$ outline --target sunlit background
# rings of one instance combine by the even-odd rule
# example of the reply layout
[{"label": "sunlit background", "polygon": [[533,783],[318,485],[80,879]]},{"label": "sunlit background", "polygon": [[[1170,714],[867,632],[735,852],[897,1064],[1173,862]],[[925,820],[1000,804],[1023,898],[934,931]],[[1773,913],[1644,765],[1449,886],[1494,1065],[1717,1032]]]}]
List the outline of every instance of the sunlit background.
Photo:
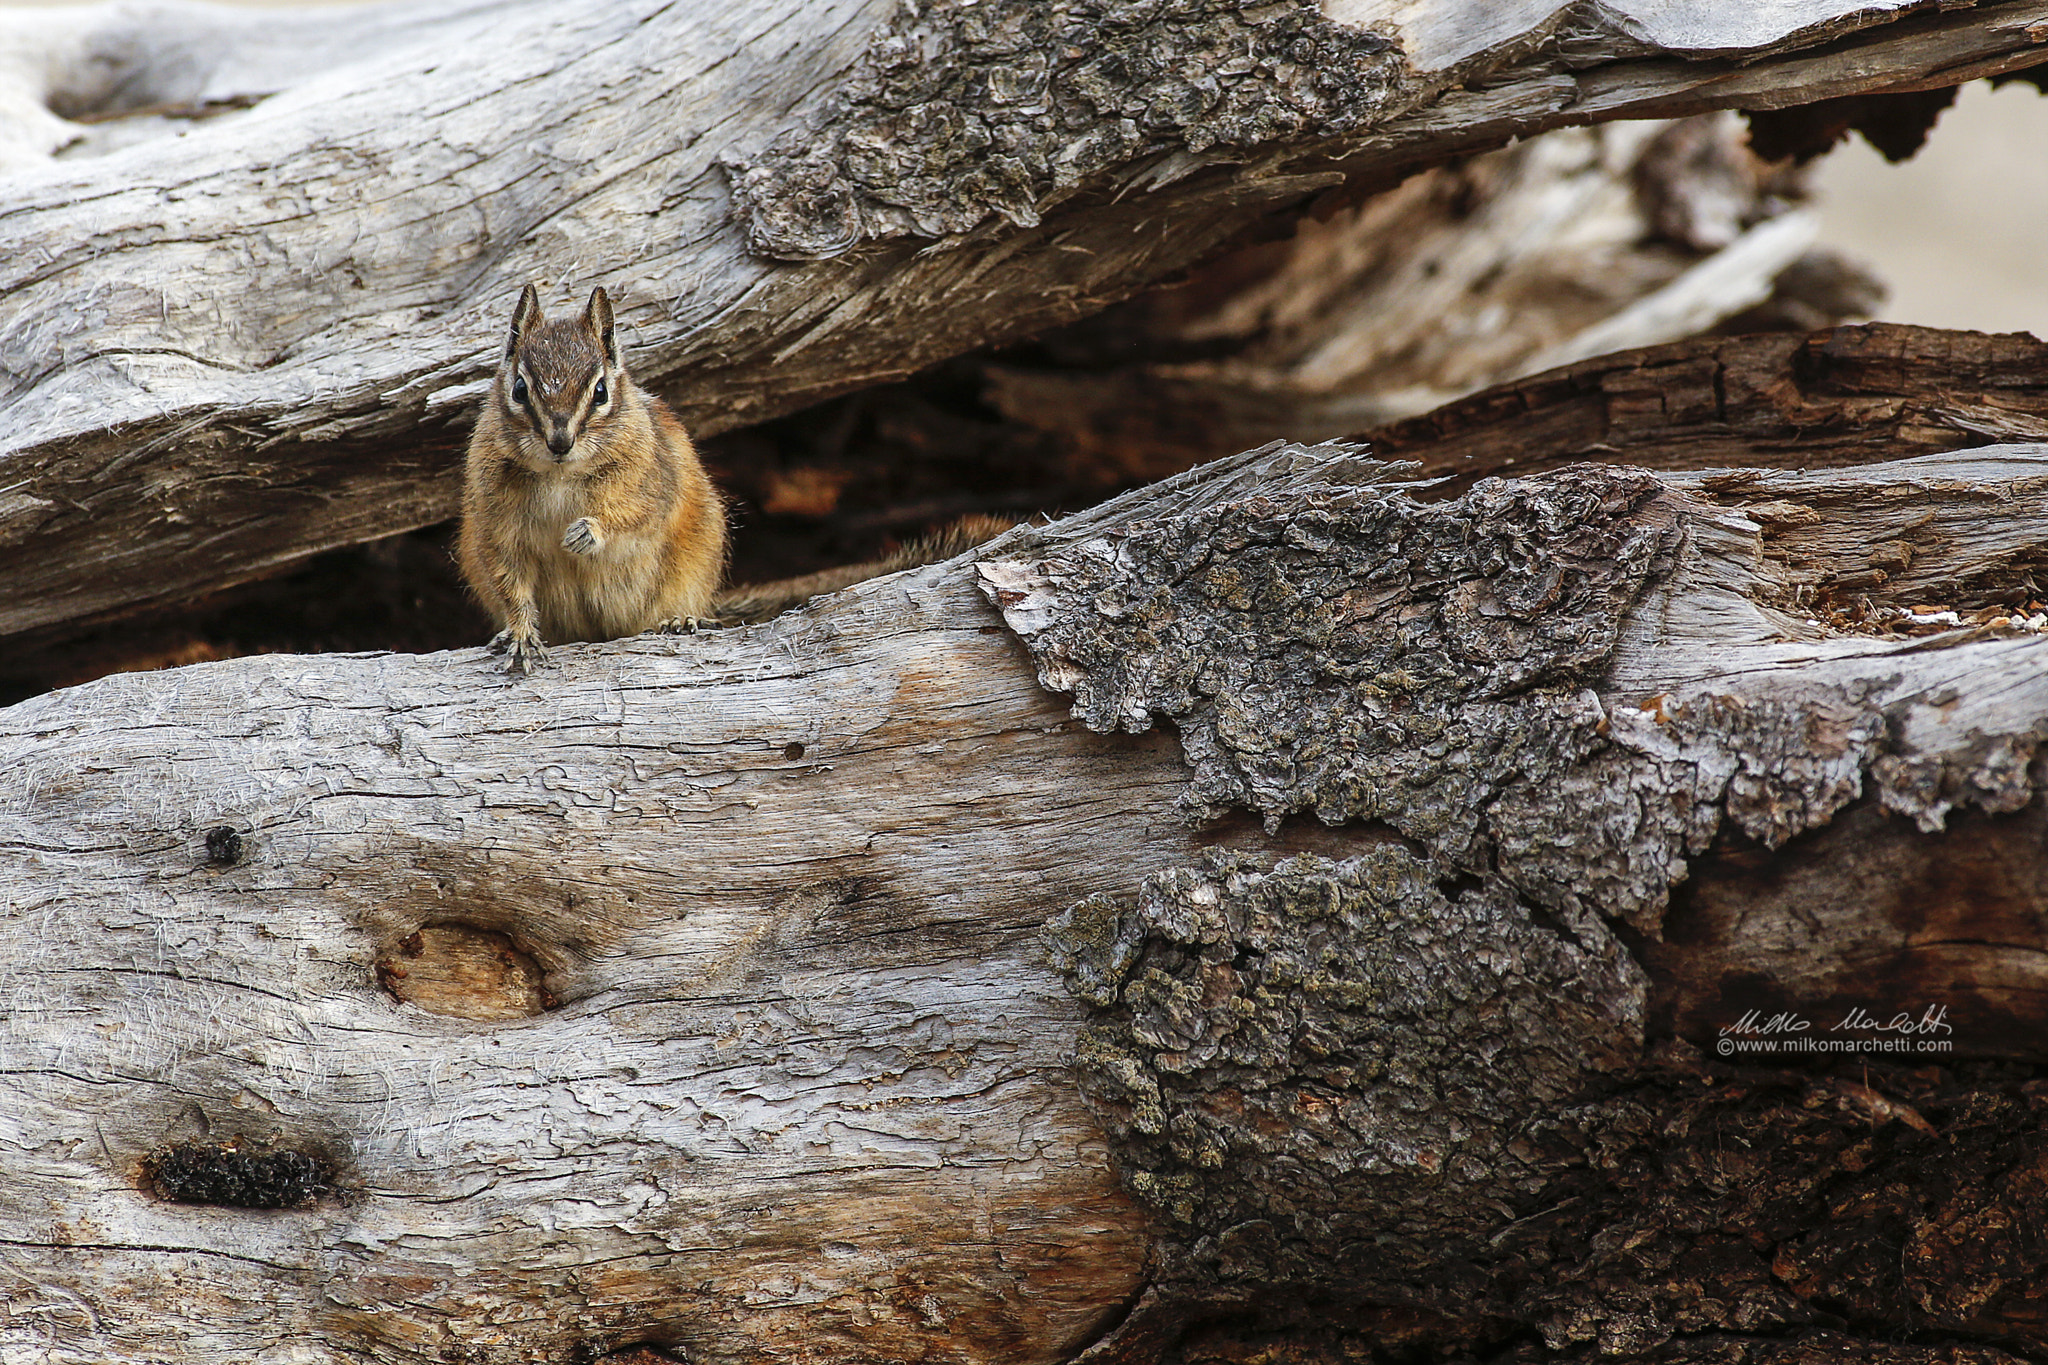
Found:
[{"label": "sunlit background", "polygon": [[1943,115],[1919,153],[1909,162],[1892,166],[1857,137],[1825,157],[1817,178],[1824,227],[1822,241],[1872,265],[1892,292],[1880,315],[1889,320],[1932,326],[1990,331],[2026,331],[2048,338],[2048,272],[2041,252],[2048,215],[2048,100],[2024,83],[1994,89],[1981,80],[1962,87],[1956,105]]}]

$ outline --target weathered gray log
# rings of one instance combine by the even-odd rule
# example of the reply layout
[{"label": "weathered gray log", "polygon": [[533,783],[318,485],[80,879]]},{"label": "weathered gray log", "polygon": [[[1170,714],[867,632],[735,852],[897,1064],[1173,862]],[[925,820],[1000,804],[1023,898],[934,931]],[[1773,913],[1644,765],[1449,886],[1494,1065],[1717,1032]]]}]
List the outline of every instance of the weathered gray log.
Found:
[{"label": "weathered gray log", "polygon": [[[1943,1001],[1961,1058],[2043,1053],[2036,747],[2048,732],[2048,639],[2008,627],[1903,642],[1830,626],[1815,585],[1845,579],[1974,607],[2019,593],[2048,521],[2048,447],[2007,447],[1830,473],[1685,476],[1586,466],[1437,502],[1355,451],[1285,447],[1253,452],[943,565],[882,579],[757,628],[559,649],[555,670],[508,681],[482,653],[254,658],[106,679],[0,710],[0,1285],[0,1357],[26,1361],[563,1361],[643,1343],[701,1362],[1158,1360],[1220,1322],[1299,1335],[1292,1359],[1357,1358],[1344,1331],[1453,1358],[1512,1326],[1566,1355],[1644,1356],[1679,1332],[1700,1359],[1732,1359],[1712,1335],[1855,1320],[1866,1336],[1757,1349],[1741,1359],[1947,1358],[1893,1338],[2038,1342],[2040,1289],[2009,1266],[2042,1217],[2022,1193],[2048,1158],[2039,1115],[1992,1077],[1889,1071],[1861,1081],[1741,1082],[1699,1052],[1750,1010],[1908,1009]],[[1990,932],[1971,885],[1941,882],[1953,822],[1996,832],[2021,895]],[[1835,1210],[1918,1175],[1940,1187],[1843,1250]],[[1926,870],[1906,917],[1860,896],[1874,855]],[[1909,1269],[1925,1292],[1855,1278],[1872,1262]],[[1833,863],[1801,849],[1851,824],[1857,836]],[[1711,904],[1672,903],[1689,875],[1714,885]]]},{"label": "weathered gray log", "polygon": [[[1944,85],[2037,62],[2048,5],[2029,0],[1960,9],[1811,0],[1756,11],[1701,3],[1571,7],[1352,0],[1253,7],[1189,0],[1134,9],[1101,3],[750,0],[717,8],[628,3],[570,16],[537,1],[482,8],[466,1],[429,9],[254,14],[194,6],[0,14],[11,163],[0,198],[0,635],[192,595],[311,552],[447,517],[463,410],[483,383],[507,301],[527,278],[564,292],[602,282],[620,302],[642,366],[700,432],[715,432],[1082,315],[1185,266],[1239,231],[1332,186],[1388,183],[1413,168],[1562,125]],[[147,112],[137,128],[76,120]]]}]

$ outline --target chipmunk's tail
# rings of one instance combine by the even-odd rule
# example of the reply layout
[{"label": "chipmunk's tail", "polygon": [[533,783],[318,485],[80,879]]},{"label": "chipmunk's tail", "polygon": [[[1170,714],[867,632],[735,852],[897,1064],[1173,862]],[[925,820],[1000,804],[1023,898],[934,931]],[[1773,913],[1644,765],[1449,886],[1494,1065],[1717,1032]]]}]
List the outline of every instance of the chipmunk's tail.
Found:
[{"label": "chipmunk's tail", "polygon": [[917,539],[884,558],[760,584],[736,585],[722,591],[714,600],[713,613],[722,624],[761,622],[810,600],[880,576],[945,560],[989,541],[1018,524],[1014,519],[972,513]]}]

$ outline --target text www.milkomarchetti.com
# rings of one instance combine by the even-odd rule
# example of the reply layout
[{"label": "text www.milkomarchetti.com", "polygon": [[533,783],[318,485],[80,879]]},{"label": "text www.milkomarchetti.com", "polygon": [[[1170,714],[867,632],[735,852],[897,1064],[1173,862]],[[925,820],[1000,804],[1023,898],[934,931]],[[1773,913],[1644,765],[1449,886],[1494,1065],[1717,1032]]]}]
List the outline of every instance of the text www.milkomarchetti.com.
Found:
[{"label": "text www.milkomarchetti.com", "polygon": [[1946,1004],[1929,1004],[1918,1010],[1882,1014],[1861,1006],[1850,1007],[1836,1022],[1819,1024],[1791,1010],[1768,1014],[1754,1009],[1719,1030],[1715,1050],[1722,1056],[1749,1054],[1784,1055],[1839,1053],[1931,1054],[1953,1052],[1953,1029]]}]

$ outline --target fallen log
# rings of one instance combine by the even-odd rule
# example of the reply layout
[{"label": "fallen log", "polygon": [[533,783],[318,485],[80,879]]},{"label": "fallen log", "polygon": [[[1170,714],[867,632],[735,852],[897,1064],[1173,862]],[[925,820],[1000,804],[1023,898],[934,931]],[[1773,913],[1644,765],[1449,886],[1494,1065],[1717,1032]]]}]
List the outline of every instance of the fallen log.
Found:
[{"label": "fallen log", "polygon": [[1086,5],[756,1],[707,13],[648,2],[570,16],[544,4],[463,3],[303,14],[202,8],[33,10],[0,15],[6,181],[0,212],[0,636],[111,617],[252,579],[314,552],[444,520],[454,509],[453,455],[489,367],[507,303],[530,278],[560,293],[602,282],[618,302],[641,367],[701,434],[727,430],[1085,315],[1182,269],[1254,225],[1299,212],[1323,190],[1389,185],[1412,170],[1556,127],[1935,88],[2035,64],[2048,7],[2026,2],[1951,8],[1813,0],[1757,12],[1710,5],[1603,5],[1596,14],[1478,4]]},{"label": "fallen log", "polygon": [[1584,459],[1614,459],[1662,469],[1701,469],[1718,465],[1793,468],[1890,460],[1971,445],[2037,441],[2048,436],[2048,346],[2026,333],[1994,335],[1875,323],[1811,333],[1708,338],[1605,356],[1494,387],[1420,416],[1376,427],[1366,435],[1378,453],[1416,463],[1429,474],[1472,477],[1549,468]]},{"label": "fallen log", "polygon": [[[507,681],[482,653],[247,658],[103,680],[0,709],[0,904],[7,906],[0,1032],[0,1350],[47,1361],[584,1359],[629,1348],[693,1360],[1166,1361],[1245,1352],[1331,1362],[1376,1345],[1424,1358],[1987,1361],[2040,1350],[2041,1095],[2024,1066],[2042,1052],[2039,745],[2048,728],[2042,609],[2026,576],[2041,546],[2048,448],[2013,445],[1833,471],[1676,474],[1584,465],[1443,498],[1353,449],[1280,446],[1224,461],[944,564],[879,580],[756,628],[562,648],[552,671]],[[1817,1037],[1865,1047],[1831,1071],[1791,1046]]]}]

